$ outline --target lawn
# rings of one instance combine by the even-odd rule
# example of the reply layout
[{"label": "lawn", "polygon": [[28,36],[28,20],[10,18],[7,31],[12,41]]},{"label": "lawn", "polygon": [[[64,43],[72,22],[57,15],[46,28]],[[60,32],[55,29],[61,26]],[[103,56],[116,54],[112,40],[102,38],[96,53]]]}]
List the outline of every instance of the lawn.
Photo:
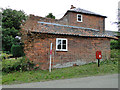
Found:
[{"label": "lawn", "polygon": [[[51,73],[47,70],[40,70],[24,71],[25,72],[19,71],[15,71],[8,73],[2,72],[2,84],[16,84],[23,83],[38,82],[43,81],[54,80],[70,78],[77,78],[91,76],[101,75],[112,74],[118,73],[118,61],[120,57],[120,50],[112,50],[111,53],[111,60],[109,60],[101,61],[100,66],[99,68],[97,64],[98,63],[91,63],[84,65],[71,67],[58,69],[53,69]],[[9,64],[15,61],[13,60],[9,61],[8,59],[7,63],[9,67],[10,66]],[[5,65],[2,66],[6,67]],[[1,79],[1,75],[0,77]]]},{"label": "lawn", "polygon": [[2,82],[2,62],[0,60],[0,86]]},{"label": "lawn", "polygon": [[3,74],[2,80],[3,78],[2,83],[3,84],[14,84],[23,83],[36,82],[50,80],[62,79],[69,78],[75,78],[82,77],[91,76],[100,75],[111,74],[118,73],[118,61],[116,60],[112,61],[105,61],[101,62],[101,63],[100,67],[97,67],[97,64],[93,63],[86,65],[72,67],[59,69],[53,69],[51,73],[48,72],[48,70],[43,70],[45,71],[40,70],[32,71],[18,72],[10,73],[8,74],[9,73],[4,73],[3,71],[2,75]]}]

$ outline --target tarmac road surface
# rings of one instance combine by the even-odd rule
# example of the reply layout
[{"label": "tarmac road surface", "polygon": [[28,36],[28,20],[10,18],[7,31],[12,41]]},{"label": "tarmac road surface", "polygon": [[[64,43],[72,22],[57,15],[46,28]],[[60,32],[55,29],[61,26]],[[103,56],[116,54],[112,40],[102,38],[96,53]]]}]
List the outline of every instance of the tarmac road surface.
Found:
[{"label": "tarmac road surface", "polygon": [[3,85],[2,88],[118,88],[118,74],[113,74],[111,75],[99,76],[95,76],[80,78],[65,79],[59,80],[55,80],[42,82],[28,83],[19,84],[11,85]]}]

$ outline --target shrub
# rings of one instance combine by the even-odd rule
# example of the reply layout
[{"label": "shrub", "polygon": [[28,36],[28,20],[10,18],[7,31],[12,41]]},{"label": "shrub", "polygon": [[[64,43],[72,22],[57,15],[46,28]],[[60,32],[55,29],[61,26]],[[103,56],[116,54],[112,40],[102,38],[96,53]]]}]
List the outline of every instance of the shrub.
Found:
[{"label": "shrub", "polygon": [[2,52],[0,56],[0,60],[7,59],[11,56],[13,55],[11,54],[4,53]]},{"label": "shrub", "polygon": [[111,58],[120,58],[120,50],[118,49],[112,49],[111,52]]},{"label": "shrub", "polygon": [[6,59],[2,61],[2,71],[8,73],[15,71],[23,71],[32,70],[34,66],[33,62],[30,61],[24,57],[16,59],[11,58],[13,59]]},{"label": "shrub", "polygon": [[118,60],[116,59],[112,60],[105,60],[100,62],[101,65],[108,64],[116,64],[117,65],[118,64]]},{"label": "shrub", "polygon": [[110,43],[110,48],[113,49],[118,49],[119,48],[119,44],[117,40],[111,40]]},{"label": "shrub", "polygon": [[21,45],[12,45],[11,49],[11,53],[12,53],[14,57],[20,57],[24,55],[23,49]]},{"label": "shrub", "polygon": [[118,40],[118,49],[120,49],[120,37]]}]

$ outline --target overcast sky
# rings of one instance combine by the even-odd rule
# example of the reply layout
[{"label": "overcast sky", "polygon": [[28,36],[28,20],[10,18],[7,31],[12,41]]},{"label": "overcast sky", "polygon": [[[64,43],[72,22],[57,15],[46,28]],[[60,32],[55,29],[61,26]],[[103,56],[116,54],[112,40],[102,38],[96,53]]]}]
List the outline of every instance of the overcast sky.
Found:
[{"label": "overcast sky", "polygon": [[49,13],[53,13],[57,19],[62,18],[62,17],[65,13],[66,11],[70,9],[71,5],[75,5],[73,6],[77,7],[87,10],[103,15],[107,16],[106,20],[106,24],[105,26],[106,30],[117,31],[118,31],[117,25],[113,23],[117,21],[118,8],[118,4],[119,0],[0,0],[0,7],[3,8],[10,8],[18,10],[23,10],[27,15],[32,14],[44,17]]}]

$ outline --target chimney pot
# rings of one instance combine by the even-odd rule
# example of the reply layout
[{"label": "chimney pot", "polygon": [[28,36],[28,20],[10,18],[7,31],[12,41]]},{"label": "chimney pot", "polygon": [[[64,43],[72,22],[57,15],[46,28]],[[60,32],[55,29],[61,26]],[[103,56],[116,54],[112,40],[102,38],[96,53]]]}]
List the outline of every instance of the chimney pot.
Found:
[{"label": "chimney pot", "polygon": [[72,4],[70,9],[72,9],[76,8],[76,6],[75,8]]}]

